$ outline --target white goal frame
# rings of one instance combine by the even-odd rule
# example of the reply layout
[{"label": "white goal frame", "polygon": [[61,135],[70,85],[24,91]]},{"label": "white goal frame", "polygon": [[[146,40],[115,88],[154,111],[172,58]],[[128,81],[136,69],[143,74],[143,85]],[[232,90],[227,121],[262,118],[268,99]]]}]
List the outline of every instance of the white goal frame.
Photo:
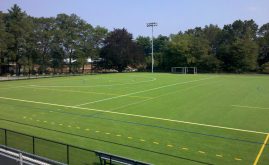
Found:
[{"label": "white goal frame", "polygon": [[[190,70],[194,71],[192,72],[193,74],[197,74],[197,67],[171,67],[171,72],[174,73],[180,73],[184,74],[191,73],[189,70]],[[179,72],[177,72],[177,69],[181,69],[181,71]]]}]

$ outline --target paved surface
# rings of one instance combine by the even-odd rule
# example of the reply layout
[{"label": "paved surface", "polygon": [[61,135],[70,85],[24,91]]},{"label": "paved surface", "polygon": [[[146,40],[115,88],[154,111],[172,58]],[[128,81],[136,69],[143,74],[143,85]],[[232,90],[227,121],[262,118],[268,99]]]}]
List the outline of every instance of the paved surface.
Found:
[{"label": "paved surface", "polygon": [[16,160],[8,158],[4,156],[0,155],[0,165],[19,165],[19,161],[18,163]]}]

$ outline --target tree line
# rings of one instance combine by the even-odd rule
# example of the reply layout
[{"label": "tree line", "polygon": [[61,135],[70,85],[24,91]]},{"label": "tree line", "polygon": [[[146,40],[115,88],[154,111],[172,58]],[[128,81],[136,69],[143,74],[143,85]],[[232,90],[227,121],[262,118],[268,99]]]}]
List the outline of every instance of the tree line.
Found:
[{"label": "tree line", "polygon": [[[54,72],[63,72],[64,68],[68,68],[68,73],[80,72],[84,73],[84,66],[88,64],[90,58],[94,63],[95,69],[101,70],[106,69],[112,69],[121,72],[128,68],[136,68],[141,71],[146,71],[150,69],[151,65],[151,41],[150,37],[140,36],[134,39],[131,33],[124,29],[115,29],[109,32],[106,28],[98,26],[94,27],[76,15],[59,14],[55,17],[46,18],[42,17],[40,18],[32,17],[23,12],[19,6],[15,5],[10,8],[7,13],[0,12],[0,74],[8,73],[20,75],[22,70],[24,74],[43,73]],[[154,39],[154,64],[155,70],[163,72],[170,71],[171,67],[180,66],[198,67],[198,72],[230,72],[234,73],[253,72],[260,72],[269,73],[269,23],[265,24],[260,27],[252,20],[236,20],[232,24],[224,25],[223,29],[215,25],[210,25],[203,27],[198,27],[167,36],[160,35]]]},{"label": "tree line", "polygon": [[[251,72],[260,72],[269,73],[269,23],[262,25],[259,29],[257,24],[252,20],[240,21],[242,20],[236,20],[231,24],[225,25],[222,29],[215,25],[208,25],[203,28],[199,27],[175,34],[170,35],[169,37],[161,35],[154,39],[155,60],[155,68],[161,71],[169,71],[171,67],[180,66],[198,67],[199,72],[230,72],[234,73]],[[151,63],[150,54],[151,56],[150,43],[150,38],[141,36],[136,39],[138,44],[143,46],[147,65]]]}]

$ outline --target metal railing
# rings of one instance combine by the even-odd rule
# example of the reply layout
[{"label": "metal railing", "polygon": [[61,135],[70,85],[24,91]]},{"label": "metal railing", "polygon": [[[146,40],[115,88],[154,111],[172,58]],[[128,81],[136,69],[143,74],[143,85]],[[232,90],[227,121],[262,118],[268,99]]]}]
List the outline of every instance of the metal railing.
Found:
[{"label": "metal railing", "polygon": [[47,139],[26,134],[10,130],[4,128],[0,128],[0,144],[9,147],[18,149],[31,154],[36,155],[60,162],[65,164],[76,165],[96,165],[103,164],[109,158],[110,161],[107,161],[108,164],[113,163],[119,164],[148,165],[148,163],[141,162],[127,158],[106,153],[83,148],[55,141]]},{"label": "metal railing", "polygon": [[0,156],[2,156],[0,159],[0,163],[14,162],[11,164],[29,165],[33,165],[31,164],[38,165],[67,165],[63,163],[62,163],[52,160],[42,157],[24,152],[19,150],[2,145],[0,145]]}]

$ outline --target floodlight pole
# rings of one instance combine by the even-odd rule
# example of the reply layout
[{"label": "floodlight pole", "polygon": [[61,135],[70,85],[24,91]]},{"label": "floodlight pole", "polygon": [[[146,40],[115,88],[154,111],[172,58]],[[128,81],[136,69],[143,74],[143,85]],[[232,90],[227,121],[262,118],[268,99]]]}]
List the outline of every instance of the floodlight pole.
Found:
[{"label": "floodlight pole", "polygon": [[151,44],[152,50],[151,56],[152,58],[152,69],[151,69],[153,74],[154,70],[154,59],[153,52],[154,54],[153,47],[153,27],[159,25],[155,22],[150,22],[152,23],[147,23],[147,27],[151,27],[152,31],[152,37],[151,42],[152,46]]}]

